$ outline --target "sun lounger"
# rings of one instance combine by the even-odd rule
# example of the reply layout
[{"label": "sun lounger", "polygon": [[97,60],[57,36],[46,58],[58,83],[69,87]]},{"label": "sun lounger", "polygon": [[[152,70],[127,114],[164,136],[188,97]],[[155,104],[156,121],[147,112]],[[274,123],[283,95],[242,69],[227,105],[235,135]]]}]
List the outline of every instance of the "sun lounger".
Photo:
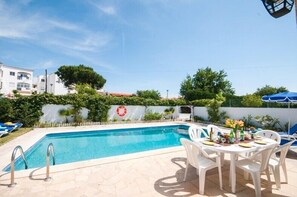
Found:
[{"label": "sun lounger", "polygon": [[7,131],[9,130],[5,129],[1,130],[3,129],[1,127],[0,133],[0,137],[3,137],[1,136],[5,135],[9,133]]},{"label": "sun lounger", "polygon": [[297,135],[297,124],[296,124],[290,128],[289,131],[277,132],[281,135]]},{"label": "sun lounger", "polygon": [[14,126],[4,126],[0,125],[0,131],[5,131],[9,133],[10,133],[17,128]]},{"label": "sun lounger", "polygon": [[6,131],[0,131],[0,136],[1,138],[4,134],[5,135],[9,133]]},{"label": "sun lounger", "polygon": [[10,132],[17,130],[19,128],[24,124],[20,123],[17,123],[7,122],[5,123],[0,123],[0,127],[7,127],[8,128]]}]

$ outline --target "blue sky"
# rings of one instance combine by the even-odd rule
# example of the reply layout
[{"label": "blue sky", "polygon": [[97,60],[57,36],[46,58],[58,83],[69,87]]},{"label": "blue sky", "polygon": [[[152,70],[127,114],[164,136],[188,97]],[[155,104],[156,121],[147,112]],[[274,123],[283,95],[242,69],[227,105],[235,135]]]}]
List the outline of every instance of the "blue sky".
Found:
[{"label": "blue sky", "polygon": [[200,68],[210,67],[215,71],[223,70],[228,74],[227,79],[232,83],[237,95],[243,95],[255,92],[257,88],[267,85],[277,86],[285,86],[291,91],[297,91],[296,77],[297,73],[297,31],[294,11],[283,17],[275,19],[268,14],[260,0],[210,0],[206,1],[198,0],[108,0],[104,1],[88,0],[18,0],[10,1],[0,0],[0,62],[12,66],[33,69],[35,76],[43,73],[46,68],[50,73],[54,72],[62,65],[77,65],[82,64],[93,67],[95,71],[103,76],[107,81],[104,89],[109,92],[117,92],[134,93],[138,90],[154,89],[159,91],[162,96],[166,97],[166,90],[169,90],[169,97],[178,97],[180,85],[188,74],[192,76]]}]

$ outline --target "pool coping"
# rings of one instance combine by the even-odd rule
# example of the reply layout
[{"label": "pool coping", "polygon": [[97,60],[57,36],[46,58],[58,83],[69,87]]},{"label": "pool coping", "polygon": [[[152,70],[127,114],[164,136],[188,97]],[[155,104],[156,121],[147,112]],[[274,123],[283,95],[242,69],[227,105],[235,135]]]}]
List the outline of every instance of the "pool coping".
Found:
[{"label": "pool coping", "polygon": [[[7,143],[0,147],[0,170],[1,168],[0,177],[3,181],[4,180],[10,179],[10,173],[2,170],[10,163],[11,155],[13,150],[17,145],[21,145],[25,153],[26,149],[27,150],[47,134],[54,133],[76,132],[91,131],[110,130],[114,129],[131,128],[138,128],[152,126],[158,126],[183,125],[190,125],[191,123],[184,122],[180,122],[176,121],[176,122],[149,123],[118,124],[85,126],[71,127],[40,128],[36,128],[29,132]],[[82,161],[64,164],[60,164],[55,166],[50,166],[50,172],[54,173],[62,171],[71,170],[98,165],[125,160],[133,159],[142,157],[146,157],[158,154],[165,154],[171,152],[180,151],[184,150],[182,146],[167,148],[160,149],[147,151],[122,155],[96,159]],[[45,167],[40,168],[31,168],[31,169],[15,171],[15,178],[28,177],[35,175],[40,175],[46,173]],[[20,153],[18,151],[17,156],[18,157]]]}]

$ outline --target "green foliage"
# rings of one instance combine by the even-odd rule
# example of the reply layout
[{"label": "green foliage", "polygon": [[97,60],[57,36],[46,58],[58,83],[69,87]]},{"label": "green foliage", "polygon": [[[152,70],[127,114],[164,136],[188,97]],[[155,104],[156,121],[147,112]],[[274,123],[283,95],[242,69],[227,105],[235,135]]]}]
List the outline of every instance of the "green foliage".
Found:
[{"label": "green foliage", "polygon": [[70,108],[66,109],[60,109],[59,111],[59,115],[63,117],[65,117],[65,122],[68,123],[69,123],[68,116],[71,116],[73,114],[73,110]]},{"label": "green foliage", "polygon": [[97,91],[88,84],[77,84],[75,87],[76,90],[78,94],[92,95],[96,95],[97,93]]},{"label": "green foliage", "polygon": [[233,95],[234,94],[234,90],[232,89],[231,82],[225,79],[228,75],[222,70],[218,71],[220,72],[214,71],[209,67],[204,68],[206,69],[198,69],[197,73],[193,76],[193,85],[195,89],[199,89],[203,91],[207,91],[211,93],[217,94],[221,92],[225,94],[229,94]]},{"label": "green foliage", "polygon": [[209,91],[203,91],[195,89],[196,90],[191,90],[187,91],[185,95],[184,96],[185,99],[189,101],[197,100],[202,99],[211,99],[215,98],[216,94],[208,92]]},{"label": "green foliage", "polygon": [[157,100],[161,98],[160,92],[156,90],[138,90],[136,93],[137,96],[142,98],[149,99],[153,99]]},{"label": "green foliage", "polygon": [[288,90],[287,88],[282,86],[278,88],[277,87],[273,87],[269,85],[265,85],[264,87],[260,88],[258,88],[256,92],[254,94],[259,96],[261,97],[265,95],[269,95],[278,93],[283,92],[287,92]]},{"label": "green foliage", "polygon": [[198,116],[194,116],[194,121],[196,122],[200,122],[198,121],[204,122],[206,120],[202,117]]},{"label": "green foliage", "polygon": [[[51,94],[36,94],[38,95],[24,96],[19,96],[13,99],[0,98],[0,121],[4,122],[11,121],[19,121],[23,123],[27,127],[32,126],[37,123],[42,115],[42,106],[47,104],[66,105],[71,105],[71,115],[73,115],[75,123],[79,123],[82,122],[82,118],[80,112],[83,107],[89,108],[88,119],[98,122],[103,122],[107,121],[108,115],[108,111],[111,105],[140,105],[149,106],[147,105],[156,106],[169,106],[184,105],[186,104],[185,100],[181,99],[171,100],[162,100],[146,99],[138,97],[117,97],[98,95],[74,94],[64,95],[60,95],[56,96]],[[62,111],[61,115],[65,113]]]},{"label": "green foliage", "polygon": [[181,85],[180,94],[187,100],[192,100],[203,99],[214,98],[216,93],[217,95],[220,91],[221,92],[226,95],[233,95],[234,93],[234,89],[233,89],[230,81],[226,80],[227,74],[222,70],[221,69],[218,73],[217,71],[213,71],[210,67],[206,67],[205,69],[198,69],[198,70],[195,75],[194,73],[193,78],[192,78],[188,75]]},{"label": "green foliage", "polygon": [[181,95],[185,97],[186,97],[188,91],[189,92],[190,90],[194,90],[192,79],[190,75],[187,75],[185,80],[181,83],[180,94]]},{"label": "green foliage", "polygon": [[283,130],[282,125],[281,127],[280,122],[278,118],[274,118],[268,115],[264,115],[266,116],[256,116],[255,119],[258,123],[262,125],[264,129],[277,130],[275,131],[279,130]]},{"label": "green foliage", "polygon": [[262,105],[262,101],[260,96],[252,94],[246,94],[248,95],[244,96],[242,102],[243,106],[248,107],[261,107]]},{"label": "green foliage", "polygon": [[169,107],[171,108],[168,108],[164,110],[164,114],[165,116],[164,117],[168,119],[172,119],[173,118],[172,114],[176,111],[175,110],[173,107]]},{"label": "green foliage", "polygon": [[198,99],[200,100],[195,100],[190,102],[191,105],[196,106],[203,106],[201,107],[205,106],[208,106],[210,104],[211,100],[212,99]]},{"label": "green foliage", "polygon": [[8,122],[13,121],[13,115],[12,117],[13,112],[12,103],[10,99],[4,98],[0,98],[0,122]]},{"label": "green foliage", "polygon": [[254,126],[252,122],[253,117],[251,116],[253,115],[248,115],[248,117],[243,117],[243,120],[242,121],[244,122],[244,126],[249,128]]},{"label": "green foliage", "polygon": [[94,122],[98,122],[100,121],[102,122],[106,122],[108,118],[108,111],[110,108],[110,106],[104,102],[104,101],[101,97],[97,96],[92,96],[94,97],[91,97],[87,100],[86,105],[89,110],[88,117],[88,119]]},{"label": "green foliage", "polygon": [[15,98],[16,97],[20,97],[21,96],[18,91],[19,90],[14,90],[12,91]]},{"label": "green foliage", "polygon": [[173,107],[171,107],[164,110],[165,115],[166,114],[173,114],[175,110]]},{"label": "green foliage", "polygon": [[225,102],[223,102],[222,107],[243,107],[242,101],[243,97],[244,96],[228,95],[224,98],[226,98]]},{"label": "green foliage", "polygon": [[220,94],[217,94],[216,98],[211,100],[207,107],[208,117],[209,115],[209,121],[216,123],[220,121],[221,120],[226,118],[226,112],[220,112],[220,109],[219,109],[224,101],[225,101],[225,99],[222,95],[222,93],[218,93]]},{"label": "green foliage", "polygon": [[38,96],[34,95],[33,96],[25,97],[26,96],[21,96],[17,98],[12,100],[13,112],[12,116],[14,121],[18,121],[23,123],[25,127],[29,127],[34,125],[35,123],[39,121],[40,116],[42,116],[42,106],[43,104],[37,99],[39,99]]},{"label": "green foliage", "polygon": [[106,81],[103,77],[94,71],[93,68],[82,65],[76,66],[71,66],[63,65],[54,73],[58,75],[58,76],[64,83],[66,87],[68,87],[75,84],[89,84],[92,88],[99,89],[103,87]]},{"label": "green foliage", "polygon": [[157,112],[153,113],[151,110],[147,110],[144,116],[144,120],[147,121],[156,120],[160,120],[162,118],[162,114],[156,113]]}]

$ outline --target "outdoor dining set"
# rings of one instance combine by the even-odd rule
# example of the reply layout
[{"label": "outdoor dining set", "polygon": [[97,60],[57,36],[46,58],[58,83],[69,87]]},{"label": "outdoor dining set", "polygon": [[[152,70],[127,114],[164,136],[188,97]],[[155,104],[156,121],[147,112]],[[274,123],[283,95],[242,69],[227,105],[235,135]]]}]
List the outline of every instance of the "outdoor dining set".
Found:
[{"label": "outdoor dining set", "polygon": [[[252,135],[250,133],[244,132],[244,137],[235,136],[235,139],[230,139],[230,133],[214,125],[208,125],[206,130],[196,124],[189,127],[188,131],[191,141],[182,137],[181,142],[185,149],[187,154],[187,166],[184,177],[184,182],[186,179],[189,165],[190,165],[196,168],[196,172],[199,177],[199,193],[204,195],[204,189],[206,172],[211,169],[217,168],[219,177],[220,189],[222,189],[222,172],[221,168],[224,164],[225,154],[229,154],[230,158],[229,185],[231,188],[232,193],[236,193],[236,172],[237,168],[243,170],[245,179],[248,179],[250,174],[253,181],[255,192],[255,196],[261,196],[261,174],[265,173],[270,186],[271,187],[270,174],[273,174],[277,190],[281,188],[280,175],[280,168],[282,168],[286,181],[288,183],[288,178],[285,159],[288,151],[295,139],[285,144],[280,145],[281,137],[277,132],[270,130],[262,130]],[[277,152],[279,156],[275,156]]]}]

